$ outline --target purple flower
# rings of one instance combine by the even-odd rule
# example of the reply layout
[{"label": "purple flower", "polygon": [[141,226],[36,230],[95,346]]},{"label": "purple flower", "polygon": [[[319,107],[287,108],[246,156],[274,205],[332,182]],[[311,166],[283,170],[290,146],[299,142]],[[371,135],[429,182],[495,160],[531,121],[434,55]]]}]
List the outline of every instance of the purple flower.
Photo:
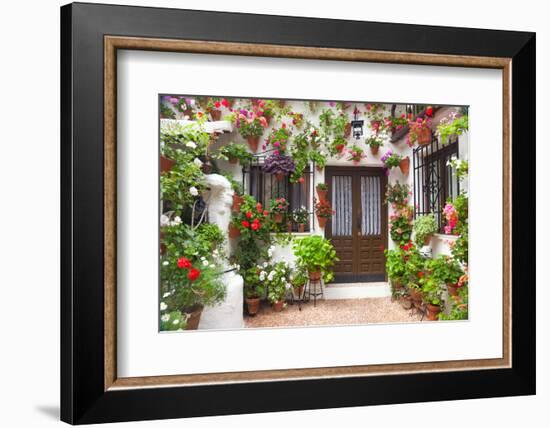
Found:
[{"label": "purple flower", "polygon": [[175,97],[172,97],[168,100],[173,104],[177,104],[179,101],[179,99]]},{"label": "purple flower", "polygon": [[240,113],[246,116],[247,114],[248,116],[248,111],[246,109],[242,109],[241,108]]}]

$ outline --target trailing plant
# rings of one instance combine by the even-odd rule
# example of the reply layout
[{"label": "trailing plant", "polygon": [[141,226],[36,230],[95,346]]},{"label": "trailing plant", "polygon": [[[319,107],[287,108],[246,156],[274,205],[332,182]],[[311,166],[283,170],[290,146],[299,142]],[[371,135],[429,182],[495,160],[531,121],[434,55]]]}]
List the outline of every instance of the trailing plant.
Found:
[{"label": "trailing plant", "polygon": [[462,263],[468,263],[468,229],[464,228],[458,238],[452,243],[450,247],[451,249],[451,253],[454,258]]},{"label": "trailing plant", "polygon": [[222,147],[219,151],[218,158],[226,160],[230,160],[235,159],[239,161],[242,166],[248,166],[253,159],[253,155],[248,150],[246,145],[232,142]]},{"label": "trailing plant", "polygon": [[282,174],[286,175],[291,174],[295,171],[295,164],[291,157],[277,152],[275,152],[267,157],[262,167],[262,171],[266,173],[275,174]]},{"label": "trailing plant", "polygon": [[330,144],[329,143],[328,149],[331,155],[335,155],[344,153],[344,151],[347,145],[347,140],[343,137],[339,136],[334,138]]},{"label": "trailing plant", "polygon": [[336,251],[330,241],[318,235],[314,235],[303,238],[294,240],[293,247],[294,254],[297,260],[297,265],[302,267],[309,272],[321,271],[325,282],[331,282],[334,276],[331,268],[338,259],[336,255]]},{"label": "trailing plant", "polygon": [[315,163],[316,168],[319,169],[323,169],[326,165],[327,161],[327,157],[326,152],[313,150],[309,152],[309,160]]},{"label": "trailing plant", "polygon": [[457,136],[461,135],[468,130],[468,115],[459,116],[456,112],[452,112],[450,116],[442,119],[441,120],[437,127],[437,133],[440,138],[441,144],[444,145],[447,143],[450,136]]},{"label": "trailing plant", "polygon": [[427,238],[438,231],[437,223],[434,215],[435,214],[431,213],[426,215],[421,215],[416,218],[413,223],[413,227],[415,238],[415,242],[417,246],[422,246]]},{"label": "trailing plant", "polygon": [[462,181],[468,174],[468,161],[459,159],[454,156],[449,160],[447,161],[446,165],[451,167],[455,170],[457,178]]},{"label": "trailing plant", "polygon": [[268,136],[265,141],[263,148],[265,150],[270,146],[272,146],[274,150],[280,153],[285,153],[291,136],[292,134],[289,128],[288,128],[284,122],[279,128],[272,128]]},{"label": "trailing plant", "polygon": [[394,185],[388,184],[387,187],[385,196],[386,200],[386,203],[391,204],[393,209],[398,209],[403,207],[408,204],[410,193],[411,195],[410,186],[407,184],[401,184],[398,180]]},{"label": "trailing plant", "polygon": [[399,164],[402,159],[402,157],[391,150],[388,150],[381,158],[381,160],[384,164],[385,166],[388,170],[399,166]]},{"label": "trailing plant", "polygon": [[289,202],[283,197],[279,197],[281,198],[272,199],[270,202],[270,212],[273,214],[283,214],[287,213],[289,206]]},{"label": "trailing plant", "polygon": [[332,118],[331,128],[331,135],[336,138],[337,137],[343,138],[345,135],[346,126],[349,124],[349,120],[347,114],[342,113],[337,115]]},{"label": "trailing plant", "polygon": [[296,128],[301,129],[304,123],[304,116],[302,113],[294,112],[290,111],[292,112],[289,112],[289,116],[292,120],[292,123]]}]

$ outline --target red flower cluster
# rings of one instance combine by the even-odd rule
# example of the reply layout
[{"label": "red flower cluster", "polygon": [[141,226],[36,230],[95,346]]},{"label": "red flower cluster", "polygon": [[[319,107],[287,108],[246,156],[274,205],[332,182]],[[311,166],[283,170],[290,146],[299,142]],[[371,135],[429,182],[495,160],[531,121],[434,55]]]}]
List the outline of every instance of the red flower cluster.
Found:
[{"label": "red flower cluster", "polygon": [[407,244],[401,245],[400,244],[400,248],[404,250],[404,251],[408,251],[414,248],[414,245],[410,239],[409,242]]},{"label": "red flower cluster", "polygon": [[228,101],[226,100],[228,99],[223,98],[225,99],[222,99],[221,103],[225,108],[229,108],[230,105]]},{"label": "red flower cluster", "polygon": [[432,106],[428,106],[425,111],[425,112],[428,117],[432,117],[433,115],[433,108]]},{"label": "red flower cluster", "polygon": [[200,277],[201,271],[197,269],[192,267],[191,261],[187,258],[186,257],[182,257],[177,260],[177,267],[180,269],[189,269],[188,275],[187,276],[190,281],[194,281]]}]

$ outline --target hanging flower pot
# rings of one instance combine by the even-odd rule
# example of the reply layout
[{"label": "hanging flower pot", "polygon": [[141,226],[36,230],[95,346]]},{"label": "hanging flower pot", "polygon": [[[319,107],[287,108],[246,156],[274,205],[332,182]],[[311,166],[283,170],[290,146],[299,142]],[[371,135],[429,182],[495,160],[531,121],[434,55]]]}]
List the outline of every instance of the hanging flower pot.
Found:
[{"label": "hanging flower pot", "polygon": [[221,110],[213,109],[210,111],[210,115],[212,119],[212,121],[219,121],[221,118]]},{"label": "hanging flower pot", "polygon": [[281,172],[277,172],[279,173],[276,173],[276,180],[279,182],[283,181],[284,177],[285,177],[285,173]]},{"label": "hanging flower pot", "polygon": [[247,306],[247,310],[249,315],[253,316],[259,312],[260,306],[260,298],[247,298],[245,299]]},{"label": "hanging flower pot", "polygon": [[377,134],[379,130],[381,122],[378,120],[371,120],[371,127]]},{"label": "hanging flower pot", "polygon": [[326,197],[327,197],[328,190],[325,189],[323,190],[317,187],[317,193],[320,201],[326,201]]},{"label": "hanging flower pot", "polygon": [[247,138],[247,142],[251,151],[254,152],[256,152],[258,148],[259,144],[259,137],[255,136],[248,136]]},{"label": "hanging flower pot", "polygon": [[433,321],[439,320],[438,319],[438,315],[441,311],[441,307],[437,305],[427,304],[427,316],[428,320]]},{"label": "hanging flower pot", "polygon": [[305,231],[305,224],[301,223],[299,224],[298,225],[298,229],[299,233],[304,233]]},{"label": "hanging flower pot", "polygon": [[416,131],[418,145],[427,145],[431,143],[432,139],[432,133],[430,128],[428,127],[422,127]]},{"label": "hanging flower pot", "polygon": [[234,239],[240,236],[240,232],[239,228],[232,224],[229,225],[228,234],[230,239]]},{"label": "hanging flower pot", "polygon": [[377,155],[379,151],[379,146],[372,146],[371,144],[370,149],[370,150],[373,155]]},{"label": "hanging flower pot", "polygon": [[197,330],[199,325],[200,320],[203,309],[203,305],[196,305],[192,307],[183,311],[188,315],[185,329],[188,330]]},{"label": "hanging flower pot", "polygon": [[400,160],[399,165],[399,167],[403,175],[408,175],[409,173],[410,162],[410,158],[408,156]]},{"label": "hanging flower pot", "polygon": [[308,272],[308,276],[311,281],[319,281],[321,278],[321,271],[319,270],[315,271],[310,271]]},{"label": "hanging flower pot", "polygon": [[324,167],[322,166],[317,165],[316,168],[316,170],[320,173],[323,171]]},{"label": "hanging flower pot", "polygon": [[447,284],[447,286],[448,294],[452,296],[457,296],[458,294],[458,288],[457,284]]},{"label": "hanging flower pot", "polygon": [[240,208],[244,200],[243,196],[241,196],[234,192],[233,194],[233,198],[232,211],[235,212],[239,212],[240,210]]},{"label": "hanging flower pot", "polygon": [[276,312],[280,312],[283,310],[284,304],[284,300],[279,300],[281,301],[274,302],[272,306],[274,311]]},{"label": "hanging flower pot", "polygon": [[345,149],[345,145],[343,144],[339,144],[335,146],[336,151],[341,154],[344,150]]},{"label": "hanging flower pot", "polygon": [[344,130],[344,137],[348,139],[351,134],[351,128],[352,130],[351,123],[349,122],[347,123],[346,124]]},{"label": "hanging flower pot", "polygon": [[160,158],[160,167],[161,173],[165,173],[171,170],[176,163],[174,160],[168,158],[161,155]]},{"label": "hanging flower pot", "polygon": [[229,157],[228,160],[230,164],[237,164],[239,160],[238,158],[234,157]]},{"label": "hanging flower pot", "polygon": [[277,223],[282,223],[283,221],[284,216],[283,213],[275,213],[274,216],[274,221]]},{"label": "hanging flower pot", "polygon": [[318,216],[317,215],[318,221],[320,228],[325,228],[327,220],[327,217],[322,217]]}]

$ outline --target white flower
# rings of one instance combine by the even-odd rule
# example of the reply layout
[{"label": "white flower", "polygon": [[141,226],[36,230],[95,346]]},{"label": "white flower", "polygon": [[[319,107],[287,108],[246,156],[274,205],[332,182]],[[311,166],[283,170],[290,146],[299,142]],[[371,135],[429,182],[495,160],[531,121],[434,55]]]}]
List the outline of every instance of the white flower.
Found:
[{"label": "white flower", "polygon": [[180,217],[179,216],[175,216],[172,222],[173,225],[177,225],[182,223],[182,221]]},{"label": "white flower", "polygon": [[177,325],[179,323],[179,319],[175,319],[173,322],[174,325]]},{"label": "white flower", "polygon": [[194,142],[190,141],[186,143],[186,146],[190,148],[195,149],[197,146]]},{"label": "white flower", "polygon": [[163,266],[168,266],[169,264],[169,262],[167,261],[163,261]]},{"label": "white flower", "polygon": [[220,255],[219,254],[219,253],[218,249],[214,249],[213,251],[213,255],[216,256]]},{"label": "white flower", "polygon": [[271,281],[273,280],[274,276],[274,271],[271,271],[268,276],[268,280]]},{"label": "white flower", "polygon": [[202,261],[206,260],[206,257],[205,256],[201,256],[200,259]]},{"label": "white flower", "polygon": [[167,292],[163,294],[163,298],[165,298],[171,295],[171,293],[169,292]]},{"label": "white flower", "polygon": [[198,191],[196,187],[193,186],[189,188],[189,191],[192,196],[196,196],[198,195]]},{"label": "white flower", "polygon": [[288,291],[291,287],[290,283],[286,282],[285,285],[285,287]]},{"label": "white flower", "polygon": [[268,266],[268,262],[264,262],[263,265],[264,269],[265,268]]},{"label": "white flower", "polygon": [[194,164],[200,168],[203,164],[203,163],[200,159],[196,158],[193,161]]},{"label": "white flower", "polygon": [[169,217],[163,214],[160,218],[160,224],[161,226],[165,226],[169,225],[170,219],[169,221]]},{"label": "white flower", "polygon": [[169,321],[170,317],[170,315],[169,314],[165,314],[161,316],[161,320],[162,322],[166,322]]},{"label": "white flower", "polygon": [[202,263],[202,265],[206,267],[206,266],[210,265],[209,264],[208,260],[203,260]]},{"label": "white flower", "polygon": [[161,302],[160,305],[160,310],[163,311],[167,309],[167,306],[165,302]]}]

